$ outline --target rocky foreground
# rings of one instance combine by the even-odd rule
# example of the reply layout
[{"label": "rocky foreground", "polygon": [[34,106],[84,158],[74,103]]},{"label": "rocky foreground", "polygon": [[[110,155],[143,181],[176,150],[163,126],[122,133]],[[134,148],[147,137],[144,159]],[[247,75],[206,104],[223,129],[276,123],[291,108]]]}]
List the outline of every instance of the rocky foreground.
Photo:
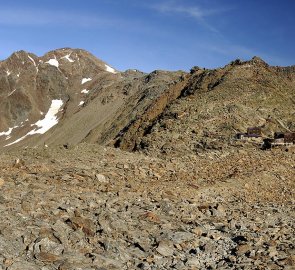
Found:
[{"label": "rocky foreground", "polygon": [[225,152],[211,152],[179,158],[163,159],[155,158],[136,153],[127,153],[120,150],[93,145],[82,144],[69,149],[62,147],[50,148],[26,149],[0,155],[0,269],[11,270],[58,270],[149,269],[295,269],[295,205],[294,186],[295,166],[294,161],[295,153],[292,149],[287,152],[277,149],[273,151],[262,151],[252,148],[230,149]]}]

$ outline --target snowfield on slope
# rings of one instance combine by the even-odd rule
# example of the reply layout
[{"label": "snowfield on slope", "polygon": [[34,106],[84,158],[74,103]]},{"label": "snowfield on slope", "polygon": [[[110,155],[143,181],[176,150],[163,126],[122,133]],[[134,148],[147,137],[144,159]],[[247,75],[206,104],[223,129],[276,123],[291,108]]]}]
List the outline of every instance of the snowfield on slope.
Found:
[{"label": "snowfield on slope", "polygon": [[85,84],[87,82],[92,80],[92,78],[83,78],[81,82],[81,84]]},{"label": "snowfield on slope", "polygon": [[70,58],[71,54],[68,54],[63,57],[61,57],[61,59],[65,59],[72,63],[75,62],[74,60]]},{"label": "snowfield on slope", "polygon": [[81,93],[86,94],[90,93],[89,92],[89,90],[85,89],[84,88],[81,92]]},{"label": "snowfield on slope", "polygon": [[15,126],[13,127],[8,129],[8,131],[4,132],[0,132],[0,136],[9,136],[11,134],[12,130],[18,127],[19,126]]},{"label": "snowfield on slope", "polygon": [[105,64],[106,70],[108,72],[115,74],[117,73],[114,68],[111,67]]},{"label": "snowfield on slope", "polygon": [[63,100],[52,100],[51,106],[50,107],[47,113],[43,119],[38,121],[34,124],[30,125],[32,126],[36,126],[38,127],[34,129],[29,132],[24,136],[9,144],[8,144],[4,146],[8,146],[16,143],[26,138],[27,136],[37,134],[43,134],[46,132],[58,123],[57,113],[59,112],[63,104]]},{"label": "snowfield on slope", "polygon": [[55,59],[51,59],[48,61],[44,63],[48,63],[50,65],[54,66],[58,68],[59,66],[59,62]]}]

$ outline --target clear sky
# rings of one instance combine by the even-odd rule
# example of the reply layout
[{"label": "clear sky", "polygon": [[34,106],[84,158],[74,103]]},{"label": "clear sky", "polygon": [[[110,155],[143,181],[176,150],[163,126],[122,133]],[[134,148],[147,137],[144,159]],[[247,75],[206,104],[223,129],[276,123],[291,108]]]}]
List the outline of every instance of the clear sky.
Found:
[{"label": "clear sky", "polygon": [[251,58],[255,55],[259,56],[270,64],[285,66],[295,64],[295,0],[118,0],[17,0],[9,1],[0,0],[0,59],[4,59],[17,50],[25,50],[41,56],[48,51],[62,47],[82,48],[87,50],[119,70],[131,68],[139,69],[148,72],[156,69],[177,70],[187,70],[196,65],[203,67],[212,68],[223,66],[234,59],[239,58],[246,60]]}]

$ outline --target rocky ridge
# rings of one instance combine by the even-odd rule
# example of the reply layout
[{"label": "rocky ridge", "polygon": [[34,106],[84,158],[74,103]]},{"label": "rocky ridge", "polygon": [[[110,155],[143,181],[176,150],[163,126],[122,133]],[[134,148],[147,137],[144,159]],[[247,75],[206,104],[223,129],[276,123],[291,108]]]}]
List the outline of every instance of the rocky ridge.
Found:
[{"label": "rocky ridge", "polygon": [[[120,138],[123,143],[120,148],[132,150],[136,144],[138,150],[158,156],[185,155],[189,153],[200,153],[204,149],[216,151],[229,146],[235,144],[235,135],[240,132],[245,132],[248,127],[262,127],[264,137],[272,137],[275,131],[294,132],[295,100],[294,92],[295,86],[294,67],[285,68],[271,67],[258,57],[254,57],[252,60],[244,62],[237,60],[222,68],[211,70],[203,69],[196,67],[191,70],[191,74],[186,76],[176,95],[163,109],[158,111],[160,99],[150,107],[150,113],[148,109],[143,116],[145,120],[143,124],[138,121],[127,128]],[[170,88],[168,95],[173,96],[174,88]],[[141,128],[146,129],[142,135],[138,133]],[[134,130],[136,135],[132,137]]]}]

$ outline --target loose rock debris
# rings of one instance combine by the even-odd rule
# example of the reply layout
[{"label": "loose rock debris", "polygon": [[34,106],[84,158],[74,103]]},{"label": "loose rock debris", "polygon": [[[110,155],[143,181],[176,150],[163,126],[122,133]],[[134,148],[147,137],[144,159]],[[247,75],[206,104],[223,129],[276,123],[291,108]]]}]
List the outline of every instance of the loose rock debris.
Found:
[{"label": "loose rock debris", "polygon": [[[11,270],[21,270],[127,269],[295,269],[294,186],[294,155],[280,151],[272,152],[272,157],[264,152],[254,153],[246,148],[241,158],[239,151],[232,150],[231,155],[225,158],[219,157],[214,160],[204,157],[198,157],[194,160],[184,157],[177,160],[165,160],[149,157],[139,153],[127,153],[111,148],[82,144],[71,149],[55,148],[28,149],[2,154],[0,161],[0,269]],[[15,159],[23,160],[21,166],[15,166]],[[231,178],[227,177],[232,170],[236,173]],[[156,175],[161,175],[161,181]]]}]

